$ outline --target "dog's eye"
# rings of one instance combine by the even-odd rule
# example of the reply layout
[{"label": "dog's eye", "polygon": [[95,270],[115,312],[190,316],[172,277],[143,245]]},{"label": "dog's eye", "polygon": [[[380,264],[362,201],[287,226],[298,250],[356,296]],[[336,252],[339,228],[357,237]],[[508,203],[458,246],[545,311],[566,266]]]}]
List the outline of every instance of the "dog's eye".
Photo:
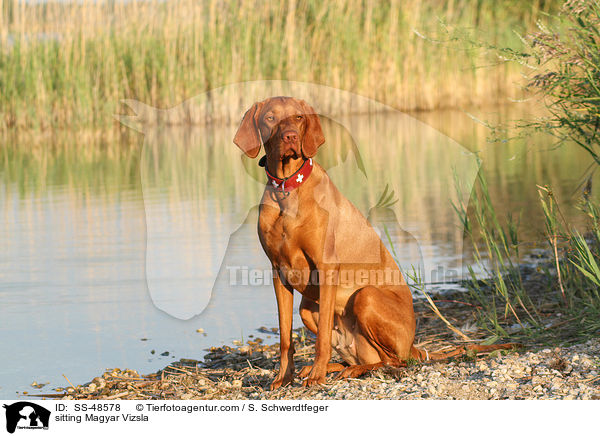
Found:
[{"label": "dog's eye", "polygon": [[296,118],[299,120],[303,119],[303,116],[302,115],[298,115]]},{"label": "dog's eye", "polygon": [[269,115],[264,118],[268,121],[272,121],[274,120],[274,116],[270,115]]}]

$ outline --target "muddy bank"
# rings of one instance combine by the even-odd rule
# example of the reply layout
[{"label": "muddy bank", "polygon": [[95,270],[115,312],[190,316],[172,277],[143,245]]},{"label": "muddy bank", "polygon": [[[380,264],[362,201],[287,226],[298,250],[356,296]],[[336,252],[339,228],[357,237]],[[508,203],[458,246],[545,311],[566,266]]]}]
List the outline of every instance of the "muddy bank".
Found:
[{"label": "muddy bank", "polygon": [[[153,374],[141,375],[134,370],[111,369],[84,385],[68,386],[51,397],[67,399],[373,399],[600,399],[600,339],[595,338],[576,344],[561,346],[537,344],[524,342],[521,349],[505,353],[495,352],[490,355],[467,356],[451,361],[417,363],[404,368],[385,368],[357,379],[335,380],[335,373],[328,376],[326,386],[303,388],[299,379],[293,385],[271,392],[269,386],[275,376],[279,360],[278,344],[265,345],[260,338],[254,338],[246,343],[232,347],[226,346],[204,350],[201,359],[182,359]],[[430,351],[441,351],[459,344],[457,336],[421,301],[415,301],[418,324],[417,345]],[[476,328],[474,306],[451,295],[437,295],[434,300],[446,318],[475,341],[482,340],[486,333]],[[294,332],[296,370],[311,363],[314,356],[314,336],[302,328]],[[548,310],[547,320],[548,332],[564,328],[564,320],[555,308]],[[276,332],[260,328],[259,333],[272,334]]]},{"label": "muddy bank", "polygon": [[[251,350],[247,347],[214,349],[208,353],[204,362],[184,360],[172,364],[154,374],[142,376],[131,370],[111,370],[83,386],[68,389],[63,399],[299,399],[600,399],[600,340],[595,340],[568,347],[515,352],[455,361],[417,364],[406,368],[384,368],[359,379],[335,380],[331,374],[323,387],[303,388],[297,380],[294,385],[271,392],[268,388],[275,375],[276,346],[260,347]],[[313,344],[304,346],[298,343],[297,368],[309,362],[314,350]]]}]

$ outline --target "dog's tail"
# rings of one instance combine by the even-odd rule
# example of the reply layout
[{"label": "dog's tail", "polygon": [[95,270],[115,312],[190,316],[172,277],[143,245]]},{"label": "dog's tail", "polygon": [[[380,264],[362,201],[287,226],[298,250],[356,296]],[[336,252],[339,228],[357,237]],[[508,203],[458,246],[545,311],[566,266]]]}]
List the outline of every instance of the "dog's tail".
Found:
[{"label": "dog's tail", "polygon": [[425,350],[417,348],[413,345],[411,348],[411,358],[421,361],[432,361],[443,360],[455,357],[457,357],[473,353],[477,354],[484,353],[489,353],[498,350],[510,350],[522,347],[522,345],[517,343],[509,343],[505,344],[487,345],[470,344],[458,346],[451,350],[443,352],[429,352]]}]

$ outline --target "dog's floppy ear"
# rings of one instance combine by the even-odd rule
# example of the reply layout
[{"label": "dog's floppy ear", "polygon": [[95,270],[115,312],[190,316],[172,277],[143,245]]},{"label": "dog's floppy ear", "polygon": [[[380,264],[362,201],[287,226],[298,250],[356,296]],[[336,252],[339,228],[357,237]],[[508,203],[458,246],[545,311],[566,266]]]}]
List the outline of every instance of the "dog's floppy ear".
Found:
[{"label": "dog's floppy ear", "polygon": [[261,139],[258,124],[258,117],[263,105],[263,102],[258,102],[253,105],[245,114],[238,129],[233,141],[248,157],[255,158],[259,154],[261,146]]},{"label": "dog's floppy ear", "polygon": [[318,147],[322,145],[325,141],[319,117],[312,107],[302,100],[299,101],[303,109],[307,123],[302,144],[301,150],[304,157],[307,158],[313,157],[317,153]]}]

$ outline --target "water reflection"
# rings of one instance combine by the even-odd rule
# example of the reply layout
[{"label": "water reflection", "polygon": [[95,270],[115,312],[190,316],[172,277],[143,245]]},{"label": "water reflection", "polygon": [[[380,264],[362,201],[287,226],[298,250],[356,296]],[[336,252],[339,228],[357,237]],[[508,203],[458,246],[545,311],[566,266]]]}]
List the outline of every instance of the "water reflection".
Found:
[{"label": "water reflection", "polygon": [[[0,397],[12,397],[15,390],[27,390],[32,381],[64,385],[63,372],[75,383],[85,382],[107,367],[130,367],[148,372],[163,366],[173,357],[202,357],[202,348],[250,335],[261,325],[276,326],[276,309],[271,287],[249,273],[244,283],[243,272],[269,269],[256,236],[256,207],[264,178],[255,161],[245,161],[231,141],[236,125],[213,129],[175,129],[156,131],[155,136],[132,135],[105,139],[69,132],[62,137],[11,140],[1,147],[0,160]],[[456,197],[449,158],[434,148],[451,141],[407,117],[405,122],[381,116],[375,123],[363,117],[350,117],[346,124],[356,126],[356,136],[340,122],[325,122],[326,144],[317,155],[341,191],[393,241],[393,246],[411,262],[420,255],[431,278],[445,276],[437,267],[452,268],[462,261],[462,231],[454,222],[448,200]],[[533,138],[526,143],[486,144],[484,130],[474,126],[468,117],[454,113],[440,113],[424,120],[479,154],[499,215],[521,210],[520,231],[523,240],[537,241],[543,224],[535,184],[552,186],[568,220],[577,225],[582,222],[574,208],[577,201],[576,187],[590,159],[574,145],[551,151],[546,137]],[[194,282],[203,282],[206,277],[214,277],[214,292],[208,296],[195,294]],[[398,201],[389,207],[375,208],[387,185]],[[166,281],[160,294],[150,294],[146,278]],[[179,311],[182,319],[195,314],[204,303],[207,309],[185,322],[162,312]],[[201,327],[209,334],[206,338],[194,331]],[[163,350],[172,352],[169,357],[158,357]],[[364,170],[359,167],[356,149],[360,155]],[[172,280],[174,270],[181,281]]]},{"label": "water reflection", "polygon": [[[244,248],[245,256],[236,259],[226,250],[228,238],[246,219],[249,210],[259,204],[266,177],[255,161],[250,163],[231,142],[236,129],[235,125],[219,129],[169,130],[159,129],[146,131],[142,162],[142,183],[146,208],[147,242],[146,272],[150,293],[157,307],[176,317],[186,319],[200,313],[209,301],[211,292],[220,293],[221,286],[213,287],[223,258],[227,267],[263,271],[270,268],[266,257],[261,255],[254,220],[251,234],[243,238],[253,242]],[[401,113],[376,113],[357,117],[337,117],[335,121],[322,118],[326,142],[316,156],[338,188],[373,224],[403,270],[421,269],[421,278],[431,282],[431,273],[441,261],[438,251],[442,246],[443,254],[450,262],[444,261],[444,271],[455,280],[461,270],[463,232],[452,204],[467,201],[479,166],[474,153],[429,126]],[[370,253],[355,253],[356,259],[344,260],[351,263],[362,262]],[[228,242],[232,251],[236,238]]]}]

